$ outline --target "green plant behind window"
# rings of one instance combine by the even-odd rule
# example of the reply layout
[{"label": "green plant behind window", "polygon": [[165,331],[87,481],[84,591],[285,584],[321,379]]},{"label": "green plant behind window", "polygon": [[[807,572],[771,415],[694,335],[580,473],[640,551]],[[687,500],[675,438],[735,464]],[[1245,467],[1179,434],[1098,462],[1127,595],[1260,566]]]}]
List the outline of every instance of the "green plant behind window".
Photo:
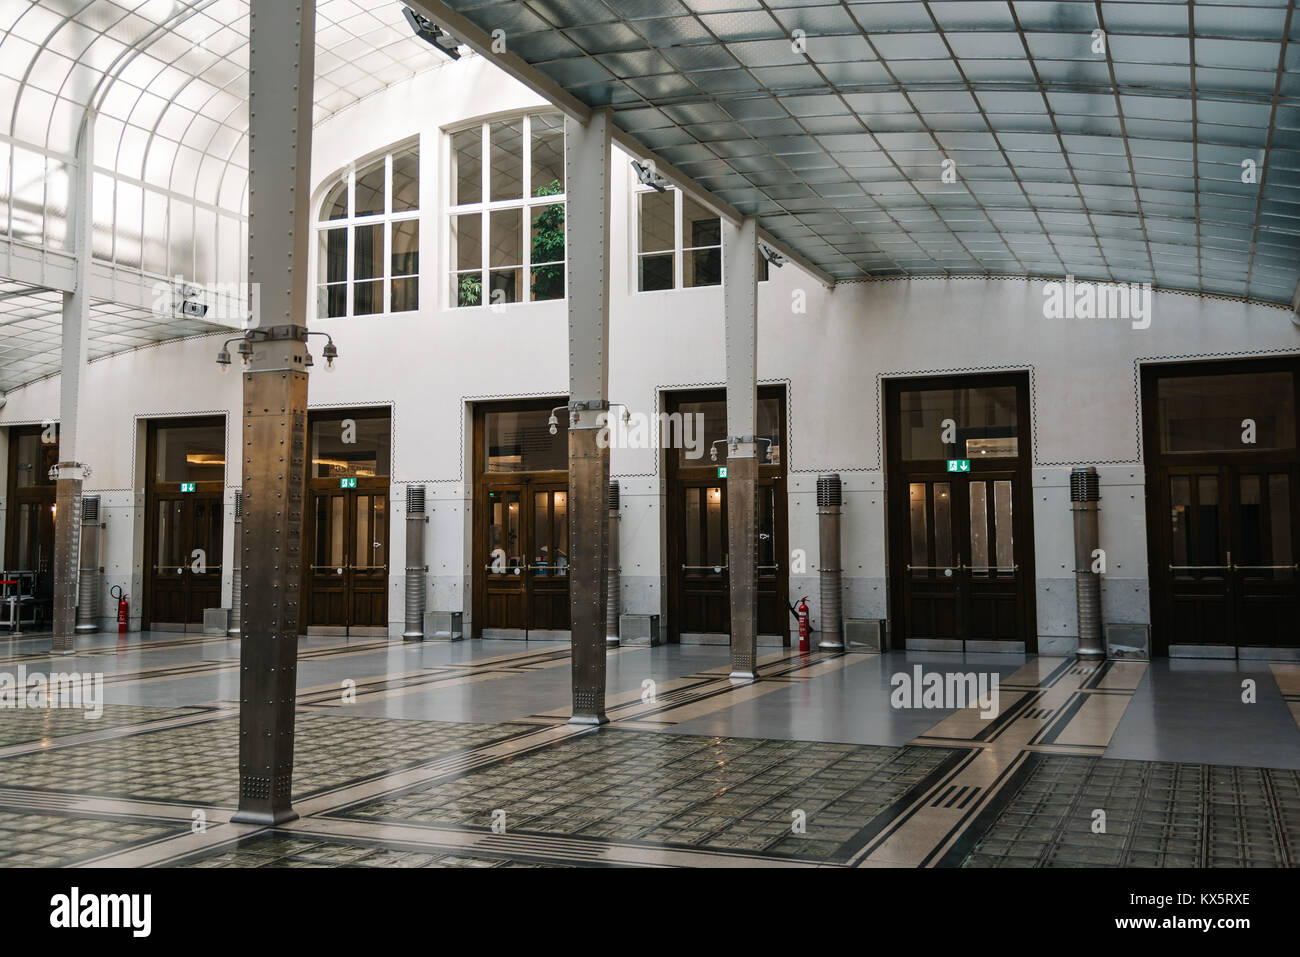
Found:
[{"label": "green plant behind window", "polygon": [[[533,267],[531,279],[532,297],[534,301],[563,298],[564,294],[565,275],[564,270],[565,245],[564,224],[565,209],[563,204],[554,204],[543,207],[533,220],[531,262],[547,264]],[[553,180],[548,184],[537,188],[535,195],[540,197],[561,194],[563,190],[558,180]]]}]

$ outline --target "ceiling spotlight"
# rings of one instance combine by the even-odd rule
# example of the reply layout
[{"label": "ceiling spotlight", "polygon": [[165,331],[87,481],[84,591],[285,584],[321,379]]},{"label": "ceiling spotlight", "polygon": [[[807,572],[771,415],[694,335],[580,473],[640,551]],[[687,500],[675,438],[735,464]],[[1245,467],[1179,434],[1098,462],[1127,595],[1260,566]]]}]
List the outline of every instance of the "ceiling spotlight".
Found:
[{"label": "ceiling spotlight", "polygon": [[460,56],[457,40],[427,18],[415,12],[408,7],[404,7],[403,13],[414,34],[454,60],[458,60]]},{"label": "ceiling spotlight", "polygon": [[787,261],[780,253],[773,249],[765,243],[759,241],[758,246],[759,251],[763,257],[769,264],[778,268],[782,267]]},{"label": "ceiling spotlight", "polygon": [[632,160],[631,165],[642,185],[648,186],[661,193],[665,192],[669,185],[667,181],[655,171],[653,167],[636,160]]}]

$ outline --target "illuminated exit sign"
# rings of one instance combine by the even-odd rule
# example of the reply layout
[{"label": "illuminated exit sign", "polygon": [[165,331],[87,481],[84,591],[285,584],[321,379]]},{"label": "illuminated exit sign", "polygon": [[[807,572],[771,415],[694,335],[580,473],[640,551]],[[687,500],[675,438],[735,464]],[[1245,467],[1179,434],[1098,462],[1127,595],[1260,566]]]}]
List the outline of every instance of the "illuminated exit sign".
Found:
[{"label": "illuminated exit sign", "polygon": [[180,493],[194,493],[196,490],[196,483],[192,482],[182,482],[180,485]]},{"label": "illuminated exit sign", "polygon": [[947,460],[947,472],[970,472],[970,459],[958,459],[956,460]]},{"label": "illuminated exit sign", "polygon": [[357,487],[356,483],[357,481],[355,477],[350,478],[340,478],[340,488],[345,489],[354,489]]},{"label": "illuminated exit sign", "polygon": [[726,466],[717,468],[717,478],[727,478],[728,471]]}]

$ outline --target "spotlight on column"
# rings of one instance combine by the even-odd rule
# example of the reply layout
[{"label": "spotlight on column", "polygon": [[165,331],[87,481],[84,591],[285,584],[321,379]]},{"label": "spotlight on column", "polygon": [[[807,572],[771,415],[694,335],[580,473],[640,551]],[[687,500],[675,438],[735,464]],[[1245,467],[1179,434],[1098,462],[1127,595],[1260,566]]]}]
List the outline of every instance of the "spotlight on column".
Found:
[{"label": "spotlight on column", "polygon": [[408,7],[404,7],[403,14],[415,35],[455,61],[460,58],[457,40],[427,18],[415,12]]},{"label": "spotlight on column", "polygon": [[326,360],[326,367],[327,371],[332,371],[334,360],[338,355],[338,350],[330,337],[322,351],[323,356]]},{"label": "spotlight on column", "polygon": [[652,188],[661,193],[666,192],[669,183],[649,165],[632,159],[631,164],[641,184]]},{"label": "spotlight on column", "polygon": [[758,242],[758,248],[760,253],[769,264],[777,268],[781,268],[787,261],[782,255],[763,242]]},{"label": "spotlight on column", "polygon": [[552,412],[548,419],[549,431],[551,435],[556,435],[558,432],[558,420],[556,415]]}]

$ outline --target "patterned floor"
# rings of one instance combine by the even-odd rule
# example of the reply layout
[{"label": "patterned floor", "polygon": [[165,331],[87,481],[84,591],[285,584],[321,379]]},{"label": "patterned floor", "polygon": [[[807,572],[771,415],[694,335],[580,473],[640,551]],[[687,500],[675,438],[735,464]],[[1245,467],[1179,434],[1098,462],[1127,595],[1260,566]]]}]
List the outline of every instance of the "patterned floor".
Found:
[{"label": "patterned floor", "polygon": [[[1290,867],[1300,852],[1300,775],[1297,771],[1124,761],[1032,754],[995,808],[976,823],[974,848],[959,861],[962,867]],[[957,863],[958,853],[946,863]]]},{"label": "patterned floor", "polygon": [[[237,799],[238,717],[231,717],[9,758],[4,765],[6,779],[32,789],[214,805],[234,805]],[[448,753],[501,739],[528,729],[522,726],[416,722],[310,713],[298,715],[295,742],[294,794],[299,797],[365,777],[389,772]],[[140,712],[155,711],[158,718],[168,716],[162,709],[136,709]]]},{"label": "patterned floor", "polygon": [[449,780],[422,786],[351,809],[345,816],[377,821],[491,826],[494,811],[505,811],[502,822],[509,831],[759,852],[767,856],[846,860],[876,817],[945,765],[958,752],[943,748],[877,748],[823,743],[665,735],[610,730],[553,746]]},{"label": "patterned floor", "polygon": [[[919,663],[950,669],[953,658],[777,651],[761,657],[761,681],[731,681],[726,648],[620,649],[610,655],[609,726],[568,726],[568,650],[559,643],[474,642],[418,648],[383,641],[307,640],[302,647],[293,790],[298,819],[274,828],[234,821],[238,754],[237,641],[166,637],[119,654],[114,642],[85,650],[86,661],[104,669],[110,701],[96,721],[77,710],[0,709],[0,866],[262,867],[811,866],[856,867],[1290,867],[1300,859],[1300,665],[1274,665],[1250,673],[1261,687],[1260,704],[1242,711],[1235,662],[1205,674],[1139,662],[1080,663],[1068,658],[962,658],[958,667],[992,669],[1001,675],[1001,700],[992,721],[970,708],[900,713],[889,704],[890,675]],[[0,654],[0,671],[42,657],[30,643]],[[1174,759],[1130,760],[1119,751],[1182,749]],[[349,679],[359,691],[354,705],[339,699]]]}]

